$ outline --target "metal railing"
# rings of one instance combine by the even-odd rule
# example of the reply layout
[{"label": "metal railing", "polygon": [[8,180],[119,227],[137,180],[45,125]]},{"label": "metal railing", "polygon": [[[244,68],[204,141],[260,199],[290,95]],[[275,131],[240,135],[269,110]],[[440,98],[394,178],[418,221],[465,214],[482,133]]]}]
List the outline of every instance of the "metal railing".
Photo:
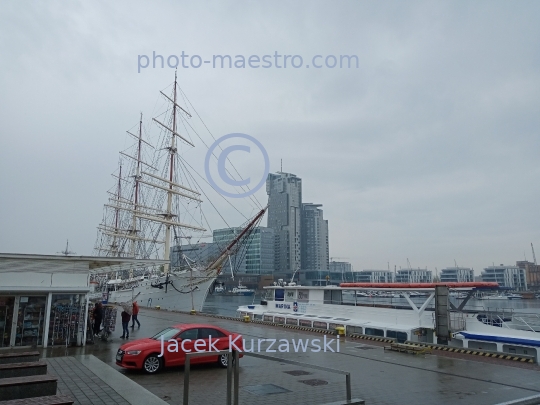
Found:
[{"label": "metal railing", "polygon": [[232,405],[232,397],[233,389],[232,391],[233,379],[233,363],[234,365],[234,404],[238,405],[239,385],[239,354],[235,351],[224,350],[222,351],[199,352],[191,353],[186,353],[186,358],[184,368],[184,380],[183,403],[185,405],[189,405],[189,394],[190,372],[190,362],[192,357],[202,357],[227,355],[228,360],[227,365],[227,395],[226,400],[227,405]]},{"label": "metal railing", "polygon": [[[238,405],[239,401],[239,353],[236,351],[223,350],[225,351],[186,353],[186,357],[184,369],[184,381],[183,404],[188,405],[189,401],[190,362],[192,357],[200,357],[228,355],[227,372],[227,405]],[[302,367],[324,371],[337,374],[345,375],[346,391],[346,401],[352,401],[351,384],[351,380],[350,373],[345,371],[306,363],[265,355],[248,352],[241,352],[245,356],[251,356],[256,358],[294,365]]]},{"label": "metal railing", "polygon": [[534,332],[540,332],[540,315],[531,313],[532,314],[514,314],[512,317],[512,323],[520,329],[530,330]]}]

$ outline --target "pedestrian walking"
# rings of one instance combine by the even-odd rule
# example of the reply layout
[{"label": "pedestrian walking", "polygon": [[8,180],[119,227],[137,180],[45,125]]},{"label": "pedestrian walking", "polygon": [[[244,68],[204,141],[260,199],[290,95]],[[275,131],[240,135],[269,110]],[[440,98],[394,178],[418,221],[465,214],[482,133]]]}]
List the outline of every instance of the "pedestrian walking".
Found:
[{"label": "pedestrian walking", "polygon": [[129,329],[128,331],[129,324],[131,317],[131,315],[124,309],[122,313],[121,314],[121,318],[123,330],[123,336],[122,334],[121,338],[129,338]]},{"label": "pedestrian walking", "polygon": [[103,313],[102,304],[98,302],[95,305],[93,312],[94,323],[93,328],[94,336],[97,336],[101,331],[101,324],[103,320]]},{"label": "pedestrian walking", "polygon": [[133,302],[132,313],[132,324],[131,326],[133,329],[136,321],[140,329],[140,321],[139,323],[138,318],[139,308],[137,302]]}]

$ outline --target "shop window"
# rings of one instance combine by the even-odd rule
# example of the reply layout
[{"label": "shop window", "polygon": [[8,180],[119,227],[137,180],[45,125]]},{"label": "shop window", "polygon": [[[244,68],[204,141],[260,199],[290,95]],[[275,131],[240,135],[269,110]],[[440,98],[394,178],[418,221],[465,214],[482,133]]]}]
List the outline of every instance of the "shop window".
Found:
[{"label": "shop window", "polygon": [[15,297],[13,296],[0,296],[0,347],[9,347],[10,345],[11,332],[13,316]]},{"label": "shop window", "polygon": [[15,346],[20,346],[43,345],[43,338],[45,318],[45,314],[46,296],[21,296],[20,298],[17,322],[17,328],[15,342]]},{"label": "shop window", "polygon": [[67,345],[77,344],[78,333],[83,331],[81,327],[84,322],[84,312],[81,308],[80,294],[53,294],[52,297],[48,336],[50,346],[62,344]]}]

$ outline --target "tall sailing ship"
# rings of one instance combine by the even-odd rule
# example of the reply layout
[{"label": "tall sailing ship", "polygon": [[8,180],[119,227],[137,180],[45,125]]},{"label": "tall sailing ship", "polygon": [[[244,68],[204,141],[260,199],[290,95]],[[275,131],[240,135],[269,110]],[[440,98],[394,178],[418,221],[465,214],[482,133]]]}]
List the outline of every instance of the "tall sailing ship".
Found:
[{"label": "tall sailing ship", "polygon": [[[142,115],[136,129],[127,132],[134,142],[130,147],[120,153],[120,164],[118,172],[113,175],[116,179],[114,188],[108,191],[110,197],[104,207],[103,219],[98,228],[95,254],[101,256],[161,259],[169,263],[157,268],[149,268],[138,274],[115,276],[102,277],[101,283],[109,292],[109,302],[127,302],[135,300],[142,306],[159,306],[164,309],[201,311],[208,292],[223,267],[231,264],[230,257],[238,252],[243,244],[249,243],[251,234],[263,218],[266,208],[260,208],[252,219],[247,219],[241,230],[234,239],[220,249],[216,256],[204,262],[181,253],[181,239],[199,240],[210,235],[204,235],[210,227],[202,210],[204,192],[184,155],[189,155],[190,150],[195,147],[194,141],[188,135],[190,131],[200,138],[200,136],[191,124],[190,103],[183,108],[178,101],[187,99],[178,85],[176,75],[171,93],[160,92],[165,104],[165,113],[151,119],[158,132],[155,145],[149,136],[145,136]],[[174,243],[180,247],[178,268],[170,267],[171,247]]]}]

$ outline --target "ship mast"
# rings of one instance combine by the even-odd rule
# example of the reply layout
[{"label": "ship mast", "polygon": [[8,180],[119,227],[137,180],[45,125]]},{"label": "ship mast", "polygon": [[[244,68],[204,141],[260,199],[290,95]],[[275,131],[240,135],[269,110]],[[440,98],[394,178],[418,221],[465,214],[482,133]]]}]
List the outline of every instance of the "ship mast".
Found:
[{"label": "ship mast", "polygon": [[[142,111],[140,115],[139,130],[138,138],[137,157],[137,163],[135,177],[134,204],[133,208],[134,214],[132,217],[132,227],[131,232],[133,236],[136,236],[137,229],[136,226],[136,221],[137,217],[135,215],[138,211],[138,207],[139,201],[138,202],[139,194],[139,181],[141,177],[141,159],[142,137]],[[131,240],[131,257],[135,257],[136,249],[136,238]]]},{"label": "ship mast", "polygon": [[[177,73],[175,70],[175,76],[173,94],[173,111],[172,115],[173,123],[171,137],[171,145],[169,149],[170,157],[169,191],[167,193],[167,209],[164,217],[171,222],[172,218],[171,208],[172,210],[172,200],[173,194],[171,191],[173,187],[172,183],[173,183],[174,158],[176,153],[175,140],[175,135],[177,127],[176,120],[177,91]],[[164,255],[164,260],[170,261],[170,256],[171,223],[166,224],[165,242]],[[169,272],[169,261],[164,267],[165,275]]]},{"label": "ship mast", "polygon": [[[118,244],[116,240],[119,228],[119,222],[120,206],[118,201],[115,211],[115,226],[113,240],[110,246],[114,256],[119,256],[118,248]],[[119,198],[121,195],[121,188],[122,168],[122,164],[120,163],[119,171],[119,175],[117,187],[117,197]]]},{"label": "ship mast", "polygon": [[[153,244],[163,244],[163,259],[169,261],[171,245],[171,227],[185,228],[196,231],[207,231],[203,227],[179,222],[179,215],[175,211],[174,198],[180,197],[201,203],[200,192],[175,182],[175,171],[179,168],[175,161],[177,157],[177,145],[182,142],[194,147],[193,143],[177,132],[179,120],[178,114],[184,114],[191,119],[190,114],[178,104],[177,74],[175,73],[173,94],[169,96],[164,93],[160,92],[172,105],[172,123],[168,121],[160,122],[157,118],[152,118],[159,126],[168,131],[163,139],[165,153],[162,157],[168,170],[160,173],[158,168],[143,161],[142,143],[154,149],[155,147],[142,138],[142,112],[140,117],[138,134],[125,131],[136,139],[137,150],[134,154],[122,152],[120,154],[134,161],[134,192],[132,198],[126,199],[121,196],[121,181],[126,181],[120,172],[118,190],[110,200],[114,205],[105,203],[105,208],[112,208],[115,214],[109,226],[105,221],[98,228],[101,233],[113,239],[112,245],[107,249],[98,246],[98,251],[107,251],[117,255],[128,254],[132,257],[136,257],[141,254],[139,242],[149,242]],[[166,202],[162,208],[158,205],[149,206],[140,198],[145,194],[147,186],[153,189],[158,193],[166,193]],[[160,238],[157,234],[151,235],[142,235],[147,231],[147,227],[143,227],[140,220],[152,222],[165,227],[164,235],[160,231]],[[118,240],[127,240],[130,244],[127,253],[119,248]],[[122,220],[121,212],[129,213],[130,217],[125,225]],[[165,274],[169,272],[170,265],[166,264],[164,268]],[[146,249],[146,255],[151,250]]]}]

